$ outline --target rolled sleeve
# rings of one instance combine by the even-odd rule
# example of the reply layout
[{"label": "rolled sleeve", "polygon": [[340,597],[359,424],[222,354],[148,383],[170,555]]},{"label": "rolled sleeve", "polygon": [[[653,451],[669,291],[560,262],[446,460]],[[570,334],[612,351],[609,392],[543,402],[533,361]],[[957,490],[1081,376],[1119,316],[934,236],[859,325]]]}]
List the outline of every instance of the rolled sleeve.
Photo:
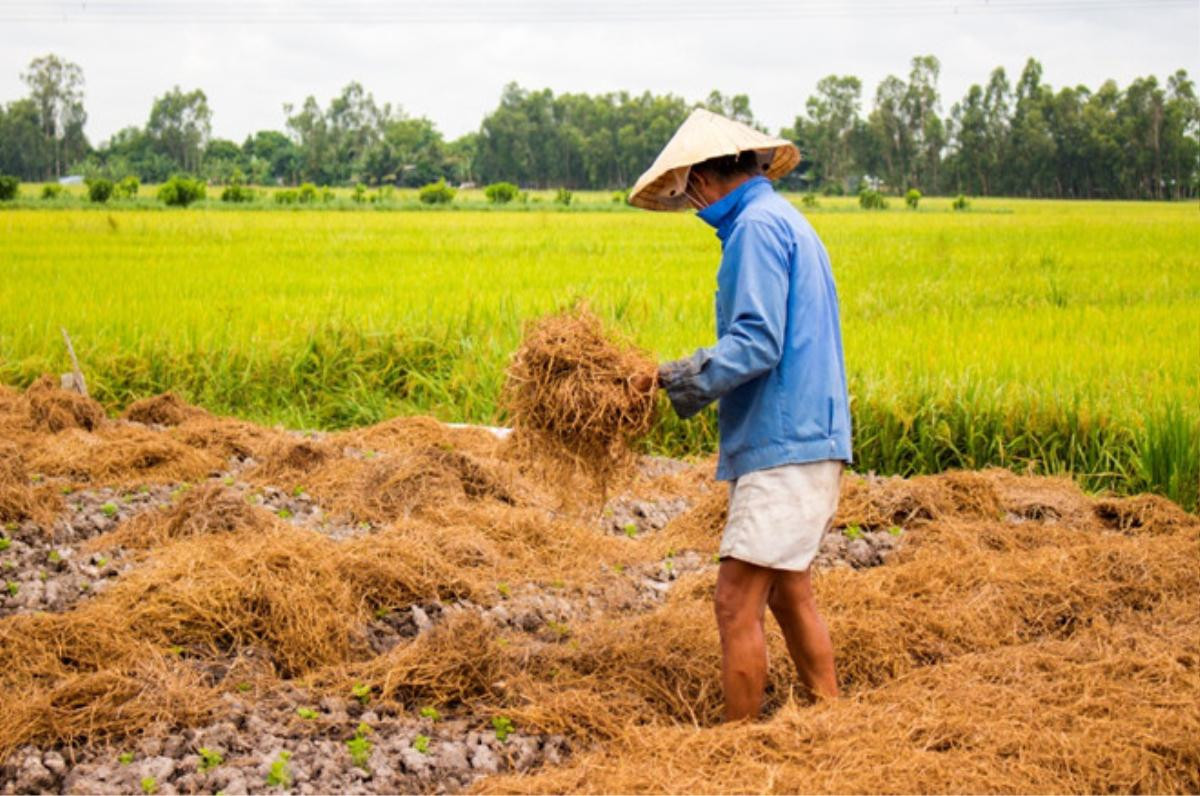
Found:
[{"label": "rolled sleeve", "polygon": [[777,365],[782,355],[785,334],[789,277],[789,254],[785,246],[765,223],[748,221],[736,226],[725,243],[722,272],[728,274],[729,284],[720,284],[721,290],[730,292],[728,327],[714,346],[697,350],[692,357],[665,364],[660,371],[660,377],[675,410],[683,418],[689,417],[744,383],[769,371]]}]

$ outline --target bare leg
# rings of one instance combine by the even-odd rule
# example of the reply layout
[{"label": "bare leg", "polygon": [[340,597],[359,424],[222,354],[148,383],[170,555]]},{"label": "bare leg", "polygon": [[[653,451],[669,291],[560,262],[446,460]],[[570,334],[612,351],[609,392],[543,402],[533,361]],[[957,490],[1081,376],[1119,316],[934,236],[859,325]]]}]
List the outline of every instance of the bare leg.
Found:
[{"label": "bare leg", "polygon": [[767,596],[776,571],[737,560],[728,558],[721,561],[718,573],[715,600],[716,613],[722,648],[722,681],[725,698],[725,719],[731,721],[756,717],[760,711],[767,675],[767,662],[763,620]]},{"label": "bare leg", "polygon": [[767,600],[772,612],[781,626],[790,655],[804,684],[815,698],[832,698],[839,695],[835,671],[832,645],[826,624],[817,609],[809,570],[801,572],[777,571]]}]

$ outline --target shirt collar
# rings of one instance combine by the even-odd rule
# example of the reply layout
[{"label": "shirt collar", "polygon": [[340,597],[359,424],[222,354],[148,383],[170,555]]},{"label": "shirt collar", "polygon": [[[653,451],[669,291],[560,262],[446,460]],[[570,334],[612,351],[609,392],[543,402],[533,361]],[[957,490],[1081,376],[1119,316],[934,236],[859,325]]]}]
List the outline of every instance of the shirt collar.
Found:
[{"label": "shirt collar", "polygon": [[731,224],[747,201],[762,190],[762,186],[769,186],[769,181],[764,175],[750,178],[731,191],[722,198],[697,212],[697,216],[717,230],[718,237],[723,241],[728,235]]}]

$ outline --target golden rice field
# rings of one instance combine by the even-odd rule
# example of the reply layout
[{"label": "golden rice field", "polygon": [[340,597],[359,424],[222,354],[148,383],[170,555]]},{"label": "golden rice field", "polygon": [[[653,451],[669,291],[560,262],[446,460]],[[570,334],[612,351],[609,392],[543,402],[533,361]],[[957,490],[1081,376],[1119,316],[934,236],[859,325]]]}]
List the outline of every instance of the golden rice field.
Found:
[{"label": "golden rice field", "polygon": [[[321,208],[230,209],[213,200],[185,210],[162,210],[148,201],[101,207],[23,203],[0,214],[0,381],[20,386],[67,365],[58,327],[70,329],[94,394],[113,409],[169,387],[211,410],[296,427],[349,428],[399,413],[424,412],[446,420],[505,422],[495,407],[504,365],[519,340],[523,321],[581,298],[661,359],[681,356],[713,340],[712,295],[719,245],[709,229],[690,215],[661,215],[622,209],[600,194],[579,197],[565,212],[544,199],[514,210],[492,210],[472,202],[448,212],[384,212],[351,204],[344,196]],[[993,464],[1077,475],[1087,487],[1159,491],[1194,509],[1200,470],[1200,217],[1194,204],[975,200],[968,212],[951,212],[948,200],[926,199],[919,210],[860,211],[851,200],[826,199],[806,212],[830,251],[839,290],[853,404],[857,469],[905,474]],[[653,448],[676,454],[709,450],[716,443],[713,416],[686,425],[666,416],[650,440]]]}]

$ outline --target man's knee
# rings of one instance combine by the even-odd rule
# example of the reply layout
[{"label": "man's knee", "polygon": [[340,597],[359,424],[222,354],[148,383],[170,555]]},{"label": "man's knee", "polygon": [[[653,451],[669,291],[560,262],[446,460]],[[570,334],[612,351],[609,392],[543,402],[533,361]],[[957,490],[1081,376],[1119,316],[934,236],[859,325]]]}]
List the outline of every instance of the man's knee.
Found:
[{"label": "man's knee", "polygon": [[781,573],[774,581],[767,597],[767,603],[774,614],[799,612],[809,610],[815,607],[815,600],[813,595],[809,578],[809,571],[800,572],[793,572]]}]

